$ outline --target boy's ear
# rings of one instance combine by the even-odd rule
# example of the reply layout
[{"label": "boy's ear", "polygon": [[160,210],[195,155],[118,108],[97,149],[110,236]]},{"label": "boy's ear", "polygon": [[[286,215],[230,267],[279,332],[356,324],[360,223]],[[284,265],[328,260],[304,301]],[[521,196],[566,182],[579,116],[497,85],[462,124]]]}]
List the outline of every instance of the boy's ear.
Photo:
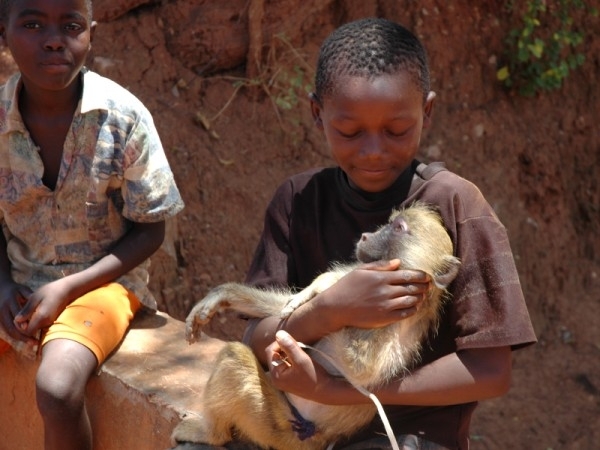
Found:
[{"label": "boy's ear", "polygon": [[94,36],[97,25],[97,23],[96,21],[92,21],[90,24],[90,44],[93,40]]},{"label": "boy's ear", "polygon": [[315,93],[310,93],[309,96],[312,116],[317,127],[322,130],[323,129],[323,125],[321,117],[322,106],[320,100]]},{"label": "boy's ear", "polygon": [[436,94],[434,91],[430,91],[427,96],[424,107],[424,116],[423,127],[426,128],[430,126],[432,121],[432,117],[433,109],[435,101]]}]

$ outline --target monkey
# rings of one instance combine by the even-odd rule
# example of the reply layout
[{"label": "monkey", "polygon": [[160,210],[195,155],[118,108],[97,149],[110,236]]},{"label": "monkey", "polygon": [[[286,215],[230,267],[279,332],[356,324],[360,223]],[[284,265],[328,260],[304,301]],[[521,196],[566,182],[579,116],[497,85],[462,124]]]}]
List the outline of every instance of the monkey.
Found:
[{"label": "monkey", "polygon": [[[399,259],[401,268],[422,270],[432,277],[431,287],[416,314],[385,327],[373,329],[344,328],[323,338],[313,346],[317,350],[311,357],[333,375],[343,376],[355,386],[371,389],[403,376],[419,361],[420,350],[430,331],[436,332],[442,305],[448,296],[447,288],[459,272],[460,260],[453,255],[453,245],[440,217],[433,207],[419,201],[410,206],[392,211],[387,223],[374,232],[362,234],[355,248],[355,262],[348,264],[335,263],[330,270],[320,275],[306,288],[295,294],[289,289],[258,288],[239,283],[225,283],[214,288],[192,308],[186,319],[186,338],[190,344],[199,340],[202,328],[218,310],[231,309],[252,317],[280,316],[284,320],[298,307],[329,287],[362,263]],[[204,415],[185,417],[172,433],[172,442],[197,442],[220,446],[234,439],[249,441],[265,449],[288,450],[322,450],[343,437],[349,436],[370,422],[377,412],[374,404],[336,406],[320,404],[275,389],[250,347],[240,342],[228,342],[220,352],[204,391]],[[320,357],[322,351],[327,358]]]}]

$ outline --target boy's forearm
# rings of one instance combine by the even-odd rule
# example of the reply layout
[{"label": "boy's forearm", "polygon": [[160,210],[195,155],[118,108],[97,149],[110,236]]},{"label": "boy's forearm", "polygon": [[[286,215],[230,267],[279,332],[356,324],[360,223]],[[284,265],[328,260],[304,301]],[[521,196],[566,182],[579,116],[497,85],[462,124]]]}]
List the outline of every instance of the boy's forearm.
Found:
[{"label": "boy's forearm", "polygon": [[510,384],[512,364],[510,347],[471,349],[447,355],[426,365],[411,373],[401,381],[390,384],[376,393],[383,404],[394,404],[432,406],[458,404],[479,401],[504,395],[508,391]]},{"label": "boy's forearm", "polygon": [[263,365],[266,361],[265,348],[275,341],[275,334],[280,328],[286,331],[298,341],[307,344],[312,344],[331,332],[335,331],[334,325],[330,322],[328,313],[326,313],[324,293],[321,293],[315,298],[296,309],[287,319],[283,320],[278,317],[271,317],[263,319],[256,326],[248,342]]},{"label": "boy's forearm", "polygon": [[[474,402],[500,396],[506,393],[509,387],[511,366],[510,347],[465,350],[459,354],[454,353],[443,357],[411,373],[401,380],[391,382],[373,392],[382,404],[393,405],[439,406]],[[329,383],[318,390],[318,398],[311,399],[321,403],[335,405],[344,405],[370,402],[371,400],[362,394],[345,380],[338,378],[331,378]]]},{"label": "boy's forearm", "polygon": [[155,223],[143,224],[136,223],[133,227],[117,244],[110,253],[102,258],[90,267],[83,271],[69,276],[67,281],[69,285],[70,301],[75,299],[95,288],[114,280],[136,267],[151,256],[160,246],[163,242],[165,226],[163,221]]}]

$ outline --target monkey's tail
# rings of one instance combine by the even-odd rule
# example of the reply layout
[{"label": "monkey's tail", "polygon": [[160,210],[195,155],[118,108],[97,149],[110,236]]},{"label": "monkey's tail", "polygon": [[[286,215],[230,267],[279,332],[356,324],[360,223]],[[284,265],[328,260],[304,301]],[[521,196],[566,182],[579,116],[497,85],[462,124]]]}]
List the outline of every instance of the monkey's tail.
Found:
[{"label": "monkey's tail", "polygon": [[[351,380],[347,379],[352,385],[356,389],[371,400],[375,405],[386,430],[387,436],[392,446],[393,450],[400,450],[400,449],[391,426],[381,403],[375,395],[363,387],[352,382]],[[343,371],[329,355],[313,347],[300,342],[297,344],[302,348],[311,350],[317,352],[322,356],[336,369],[343,375]]]}]

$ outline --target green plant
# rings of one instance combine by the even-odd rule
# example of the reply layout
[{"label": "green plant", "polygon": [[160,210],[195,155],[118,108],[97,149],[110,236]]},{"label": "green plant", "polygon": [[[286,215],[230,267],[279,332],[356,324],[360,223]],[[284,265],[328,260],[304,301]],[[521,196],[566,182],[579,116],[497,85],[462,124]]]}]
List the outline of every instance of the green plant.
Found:
[{"label": "green plant", "polygon": [[299,102],[299,96],[305,97],[306,99],[311,89],[311,83],[307,80],[308,76],[303,68],[297,65],[295,65],[292,72],[280,72],[280,75],[276,78],[277,90],[274,99],[275,104],[281,109],[286,110],[290,110],[297,106]]},{"label": "green plant", "polygon": [[507,38],[506,64],[497,71],[497,78],[507,87],[518,91],[521,95],[532,96],[542,91],[550,91],[561,87],[564,80],[570,72],[583,64],[585,57],[576,50],[583,41],[584,35],[576,26],[574,17],[579,13],[592,13],[595,17],[598,13],[596,8],[590,6],[583,0],[557,0],[553,1],[537,0],[528,0],[525,5],[525,11],[522,17],[522,27],[511,30]]}]

